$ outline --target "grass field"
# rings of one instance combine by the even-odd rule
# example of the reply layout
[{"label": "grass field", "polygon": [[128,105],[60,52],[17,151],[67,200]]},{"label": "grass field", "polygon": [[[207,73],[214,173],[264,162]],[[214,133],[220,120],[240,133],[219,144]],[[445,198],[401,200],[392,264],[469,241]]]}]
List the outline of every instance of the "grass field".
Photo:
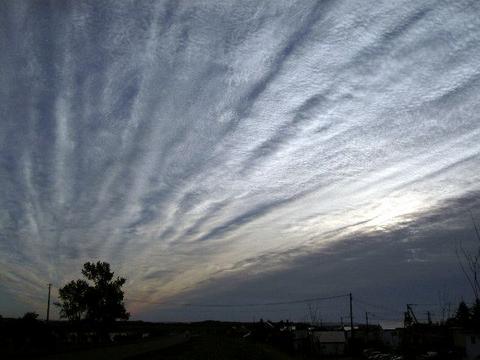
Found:
[{"label": "grass field", "polygon": [[119,360],[129,359],[140,354],[151,353],[174,346],[179,346],[180,344],[188,342],[188,337],[183,334],[161,337],[160,337],[149,340],[123,345],[115,345],[103,347],[80,351],[58,354],[37,358],[43,360],[102,360],[106,359]]},{"label": "grass field", "polygon": [[219,360],[223,359],[242,360],[268,360],[273,359],[284,360],[295,359],[268,345],[252,343],[244,339],[234,338],[222,335],[204,334],[196,336],[192,336],[189,341],[182,344],[137,356],[129,357],[128,360],[182,360],[186,359],[199,360]]}]

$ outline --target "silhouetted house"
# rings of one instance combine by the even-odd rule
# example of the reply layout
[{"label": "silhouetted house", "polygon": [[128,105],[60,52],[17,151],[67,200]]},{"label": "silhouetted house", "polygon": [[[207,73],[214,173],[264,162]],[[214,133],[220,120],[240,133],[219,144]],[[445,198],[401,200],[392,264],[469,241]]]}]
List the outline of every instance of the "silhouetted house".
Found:
[{"label": "silhouetted house", "polygon": [[[364,344],[377,344],[377,345],[382,343],[382,335],[383,331],[380,325],[359,325],[355,327],[354,337],[357,343]],[[349,331],[347,336],[351,335]]]},{"label": "silhouetted house", "polygon": [[455,329],[453,333],[454,345],[462,350],[463,354],[463,359],[470,360],[475,360],[480,359],[480,333],[462,329]]},{"label": "silhouetted house", "polygon": [[402,346],[404,350],[410,353],[413,352],[418,353],[430,351],[434,349],[445,351],[451,344],[451,340],[446,327],[433,324],[423,324],[419,323],[407,327],[402,331],[401,338]]},{"label": "silhouetted house", "polygon": [[[351,332],[352,334],[351,327],[349,326],[343,326],[343,330],[345,334],[347,341],[349,341],[351,337]],[[354,337],[356,338],[357,336],[358,326],[354,326]]]},{"label": "silhouetted house", "polygon": [[400,345],[401,337],[401,330],[403,329],[384,329],[382,333],[382,344],[386,346],[393,349],[397,349]]},{"label": "silhouetted house", "polygon": [[346,339],[344,331],[314,331],[312,334],[314,348],[319,354],[324,355],[341,355],[345,354]]}]

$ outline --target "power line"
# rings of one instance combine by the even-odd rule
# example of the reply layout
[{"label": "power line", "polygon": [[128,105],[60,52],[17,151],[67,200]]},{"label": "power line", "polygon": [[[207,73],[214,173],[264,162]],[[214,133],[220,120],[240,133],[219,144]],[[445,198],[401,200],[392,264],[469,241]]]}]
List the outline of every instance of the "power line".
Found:
[{"label": "power line", "polygon": [[153,302],[137,299],[128,298],[127,301],[144,303],[156,305],[168,305],[172,306],[195,307],[216,307],[221,308],[244,307],[252,307],[269,306],[288,305],[321,301],[330,300],[340,298],[345,298],[351,296],[348,294],[341,294],[343,295],[338,295],[326,297],[319,297],[279,302],[254,303],[234,304],[219,304],[197,303],[185,303],[163,302]]}]

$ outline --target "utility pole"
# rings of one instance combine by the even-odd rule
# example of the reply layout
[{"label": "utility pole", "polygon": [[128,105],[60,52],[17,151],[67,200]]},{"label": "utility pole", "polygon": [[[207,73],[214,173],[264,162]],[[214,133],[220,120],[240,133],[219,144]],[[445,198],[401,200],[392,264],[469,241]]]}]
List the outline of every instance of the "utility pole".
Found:
[{"label": "utility pole", "polygon": [[352,293],[349,293],[349,299],[350,317],[351,335],[351,340],[353,343],[354,333],[353,316],[353,312],[352,297]]},{"label": "utility pole", "polygon": [[51,284],[52,285],[53,284],[49,283],[48,286],[48,292],[47,309],[47,313],[46,320],[48,323],[49,319],[50,305]]},{"label": "utility pole", "polygon": [[365,331],[366,335],[366,341],[368,342],[369,325],[368,316],[368,312],[366,311],[365,313],[366,327]]}]

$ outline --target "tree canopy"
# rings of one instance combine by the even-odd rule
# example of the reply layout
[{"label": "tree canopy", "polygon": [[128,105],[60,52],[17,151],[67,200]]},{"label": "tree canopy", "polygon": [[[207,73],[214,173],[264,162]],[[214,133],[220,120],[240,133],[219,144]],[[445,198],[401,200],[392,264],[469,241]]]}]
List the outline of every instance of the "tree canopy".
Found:
[{"label": "tree canopy", "polygon": [[82,273],[86,280],[80,279],[71,281],[59,289],[59,301],[56,305],[60,307],[60,317],[75,321],[84,320],[97,321],[105,323],[121,319],[127,320],[130,314],[125,310],[124,297],[122,286],[127,282],[125,278],[118,277],[114,278],[114,274],[110,269],[110,264],[103,262],[92,263],[88,262],[83,265]]}]

